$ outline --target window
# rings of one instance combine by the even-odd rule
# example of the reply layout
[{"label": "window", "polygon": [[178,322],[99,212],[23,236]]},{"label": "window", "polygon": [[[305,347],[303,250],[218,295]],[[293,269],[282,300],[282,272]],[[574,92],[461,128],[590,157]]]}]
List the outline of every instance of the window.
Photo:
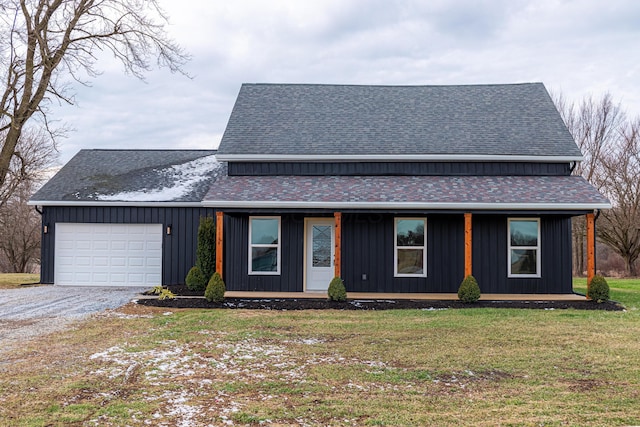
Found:
[{"label": "window", "polygon": [[394,228],[395,238],[394,249],[395,277],[426,277],[426,241],[425,237],[426,223],[426,219],[422,218],[396,218]]},{"label": "window", "polygon": [[276,275],[280,274],[280,217],[249,217],[249,274],[253,274]]},{"label": "window", "polygon": [[540,277],[540,220],[535,218],[524,218],[520,219],[508,219],[508,277]]}]

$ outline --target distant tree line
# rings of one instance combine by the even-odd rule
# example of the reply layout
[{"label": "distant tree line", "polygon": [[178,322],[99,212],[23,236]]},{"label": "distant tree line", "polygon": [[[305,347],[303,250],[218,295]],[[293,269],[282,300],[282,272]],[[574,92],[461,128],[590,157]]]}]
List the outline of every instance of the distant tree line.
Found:
[{"label": "distant tree line", "polygon": [[[610,94],[606,93],[600,98],[588,97],[577,103],[568,103],[561,94],[553,97],[566,125],[584,156],[584,161],[578,164],[573,173],[584,177],[612,202],[612,209],[600,211],[597,222],[596,231],[597,239],[606,245],[624,260],[624,275],[638,277],[638,262],[640,255],[640,117],[629,118],[619,103],[614,101]],[[574,253],[573,258],[574,273],[581,274],[585,271],[585,217],[575,217],[572,223]]]}]

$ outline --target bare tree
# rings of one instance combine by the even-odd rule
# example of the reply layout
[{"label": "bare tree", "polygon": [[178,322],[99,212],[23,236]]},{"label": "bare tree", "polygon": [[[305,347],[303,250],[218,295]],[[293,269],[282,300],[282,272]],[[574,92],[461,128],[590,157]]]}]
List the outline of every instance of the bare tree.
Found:
[{"label": "bare tree", "polygon": [[0,209],[0,272],[20,273],[33,272],[40,259],[40,228],[41,220],[40,216],[27,202],[32,193],[32,183],[24,180],[19,187],[14,191],[11,197]]},{"label": "bare tree", "polygon": [[625,273],[630,276],[637,276],[636,262],[640,256],[640,117],[633,122],[627,123],[619,129],[615,143],[603,153],[601,161],[602,167],[600,175],[597,180],[600,190],[611,200],[613,208],[602,212],[598,225],[597,233],[600,240],[609,246],[625,260]]},{"label": "bare tree", "polygon": [[[22,133],[14,150],[14,154],[10,162],[6,177],[4,186],[0,188],[0,207],[2,207],[13,195],[17,190],[26,185],[32,188],[40,183],[43,178],[42,174],[46,169],[54,164],[58,157],[58,153],[48,137],[46,131],[27,128]],[[0,139],[4,134],[0,133]]]},{"label": "bare tree", "polygon": [[27,204],[32,192],[47,178],[45,170],[56,161],[58,154],[47,138],[46,132],[27,129],[22,134],[16,147],[16,153],[11,162],[4,188],[0,189],[0,196],[4,202],[0,204],[0,271],[7,272],[30,272],[39,261],[40,249],[40,231],[41,219],[39,214],[32,207]]},{"label": "bare tree", "polygon": [[[625,121],[625,115],[619,104],[614,104],[611,94],[607,93],[601,98],[596,100],[592,97],[585,98],[579,105],[567,102],[561,94],[553,95],[554,101],[569,131],[572,135],[583,155],[584,161],[577,164],[574,170],[574,174],[580,175],[599,189],[603,179],[598,179],[603,172],[602,161],[603,153],[610,149],[615,144],[619,134],[619,130]],[[573,252],[573,266],[575,274],[582,274],[584,270],[586,225],[583,217],[576,217],[572,220]]]},{"label": "bare tree", "polygon": [[0,133],[3,137],[0,153],[0,189],[5,187],[12,161],[17,157],[20,162],[20,152],[16,150],[21,134],[32,117],[40,120],[42,127],[48,130],[52,141],[58,136],[57,130],[53,129],[48,118],[48,109],[52,101],[73,103],[70,85],[72,79],[83,84],[83,76],[93,77],[98,73],[94,67],[100,52],[109,52],[124,65],[125,71],[139,78],[151,67],[150,59],[155,58],[158,65],[180,72],[188,57],[176,43],[167,37],[165,26],[168,19],[155,0],[0,0],[0,78],[5,88],[0,91]]}]

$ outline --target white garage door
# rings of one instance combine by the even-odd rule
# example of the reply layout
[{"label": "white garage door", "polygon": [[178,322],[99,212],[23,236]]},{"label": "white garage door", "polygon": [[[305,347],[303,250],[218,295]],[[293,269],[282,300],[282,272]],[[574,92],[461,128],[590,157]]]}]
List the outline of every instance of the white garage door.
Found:
[{"label": "white garage door", "polygon": [[161,284],[162,259],[162,224],[113,224],[57,223],[55,233],[55,285],[128,286],[155,286]]}]

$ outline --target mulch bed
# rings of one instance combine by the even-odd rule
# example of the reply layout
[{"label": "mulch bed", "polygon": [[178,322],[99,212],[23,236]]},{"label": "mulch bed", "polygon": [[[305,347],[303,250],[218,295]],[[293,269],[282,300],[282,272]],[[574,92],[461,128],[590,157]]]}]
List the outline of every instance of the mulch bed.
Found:
[{"label": "mulch bed", "polygon": [[[239,309],[290,310],[326,309],[347,310],[377,310],[400,309],[421,309],[426,310],[470,308],[512,308],[535,309],[567,309],[623,311],[624,307],[613,301],[598,303],[591,301],[481,301],[471,304],[466,304],[459,301],[427,300],[389,300],[385,299],[355,300],[348,300],[344,302],[335,302],[324,299],[302,299],[226,298],[224,303],[218,303],[208,302],[205,298],[178,298],[170,300],[146,299],[141,299],[136,302],[140,305],[173,308],[216,308]],[[192,292],[184,286],[168,286],[174,294],[182,296],[202,296],[202,292]]]}]

